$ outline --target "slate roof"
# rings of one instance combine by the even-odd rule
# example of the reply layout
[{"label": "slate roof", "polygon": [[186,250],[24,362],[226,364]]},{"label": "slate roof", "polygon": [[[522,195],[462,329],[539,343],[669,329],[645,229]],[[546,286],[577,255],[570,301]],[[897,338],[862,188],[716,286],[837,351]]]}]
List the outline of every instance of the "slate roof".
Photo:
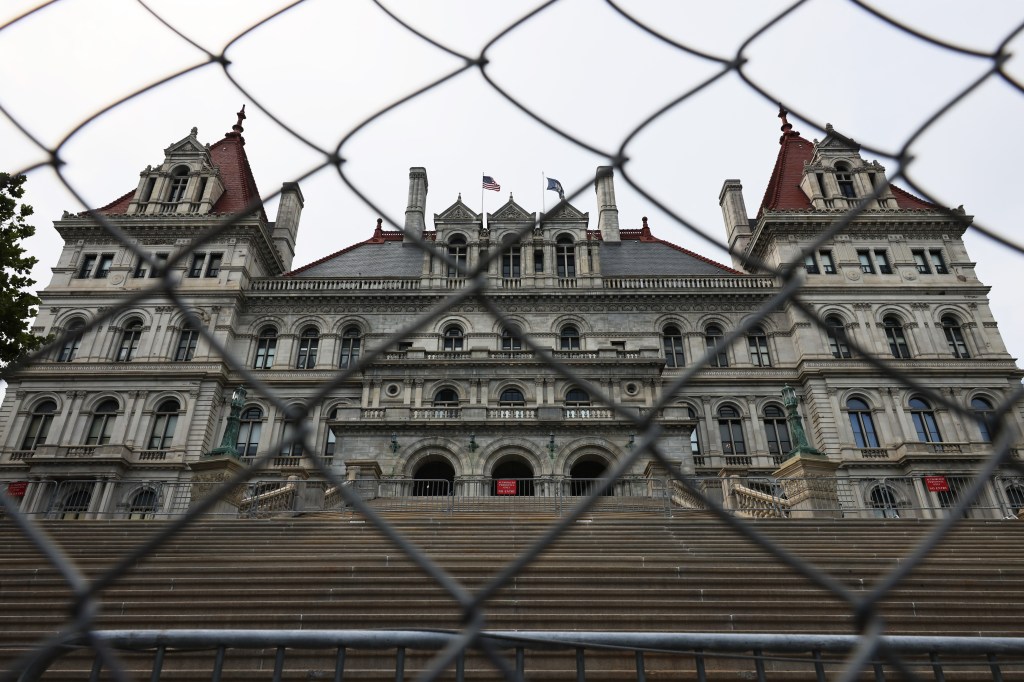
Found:
[{"label": "slate roof", "polygon": [[[665,276],[743,274],[731,268],[652,235],[645,219],[641,230],[624,230],[620,231],[621,243],[605,243],[600,252],[601,273],[607,276]],[[397,231],[383,231],[380,220],[372,238],[348,247],[284,275],[290,277],[419,277],[422,271],[423,251],[414,244],[402,242],[403,234]],[[600,240],[600,233],[590,231],[587,238]],[[425,233],[428,240],[434,233]]]},{"label": "slate roof", "polygon": [[[803,176],[804,164],[811,161],[814,147],[813,143],[801,137],[788,122],[784,122],[780,139],[780,148],[773,171],[756,217],[760,218],[764,211],[813,210],[812,204],[799,186]],[[889,185],[899,209],[924,210],[933,210],[938,208],[935,204],[921,199],[894,185]]]}]

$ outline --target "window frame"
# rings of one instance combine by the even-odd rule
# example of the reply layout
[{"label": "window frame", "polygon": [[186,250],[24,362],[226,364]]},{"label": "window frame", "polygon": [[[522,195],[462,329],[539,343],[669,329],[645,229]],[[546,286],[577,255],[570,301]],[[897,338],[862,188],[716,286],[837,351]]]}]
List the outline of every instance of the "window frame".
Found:
[{"label": "window frame", "polygon": [[729,368],[728,350],[726,346],[720,345],[721,341],[724,337],[724,330],[717,324],[710,324],[705,327],[704,334],[705,345],[708,351],[718,348],[711,356],[708,361],[709,367],[718,368]]},{"label": "window frame", "polygon": [[578,326],[570,323],[562,326],[559,331],[559,350],[568,352],[581,350],[581,338]]},{"label": "window frame", "polygon": [[178,419],[181,409],[180,403],[177,399],[171,398],[161,401],[154,411],[149,436],[147,440],[147,450],[166,450],[172,447]]},{"label": "window frame", "polygon": [[77,275],[77,279],[87,279],[91,277],[96,266],[99,254],[95,253],[85,253],[83,256]]},{"label": "window frame", "polygon": [[768,345],[768,337],[762,327],[755,327],[747,332],[748,351],[751,363],[757,367],[772,367],[771,357]]},{"label": "window frame", "polygon": [[317,361],[320,337],[319,330],[314,326],[311,325],[304,328],[300,334],[295,366],[296,369],[314,369]]},{"label": "window frame", "polygon": [[794,450],[788,428],[785,410],[775,404],[765,405],[762,411],[762,420],[767,442],[769,454],[778,457],[784,457]]},{"label": "window frame", "polygon": [[235,446],[238,457],[254,457],[257,453],[262,433],[262,426],[264,422],[264,412],[258,405],[252,405],[244,408],[239,417],[239,430]]},{"label": "window frame", "polygon": [[902,322],[896,315],[886,315],[882,321],[884,333],[891,352],[894,358],[901,359],[908,359],[912,357],[907,339],[907,336]]},{"label": "window frame", "polygon": [[273,367],[276,354],[276,346],[279,335],[277,329],[272,325],[266,325],[261,329],[257,338],[257,342],[256,351],[253,364],[253,369],[270,369]]},{"label": "window frame", "polygon": [[85,323],[83,319],[76,317],[69,321],[64,332],[78,332],[67,339],[61,347],[57,357],[57,362],[70,362],[74,360],[78,353],[84,336]]},{"label": "window frame", "polygon": [[720,406],[716,412],[716,421],[718,422],[720,439],[724,454],[728,456],[747,455],[745,436],[742,423],[742,414],[737,407],[728,404]]},{"label": "window frame", "polygon": [[351,325],[343,329],[341,347],[339,355],[339,368],[347,368],[355,365],[358,361],[361,353],[362,331],[359,327]]},{"label": "window frame", "polygon": [[27,451],[35,451],[40,445],[45,445],[51,428],[54,417],[59,409],[55,400],[45,399],[35,405],[29,415],[29,420],[22,438],[20,450]]},{"label": "window frame", "polygon": [[137,356],[138,350],[142,332],[144,328],[142,319],[137,317],[132,317],[126,322],[122,332],[115,360],[117,362],[132,362]]},{"label": "window frame", "polygon": [[85,445],[104,445],[110,442],[114,425],[120,406],[116,400],[109,398],[102,401],[93,409],[89,427],[86,433]]},{"label": "window frame", "polygon": [[846,408],[855,444],[860,449],[880,447],[877,430],[874,423],[871,407],[867,401],[859,397],[854,396],[847,399]]},{"label": "window frame", "polygon": [[451,279],[465,277],[468,271],[468,245],[466,239],[463,235],[457,234],[449,238],[447,246],[447,255],[454,263],[447,263],[447,278]]},{"label": "window frame", "polygon": [[663,351],[666,362],[666,367],[685,367],[684,339],[680,328],[675,325],[666,325],[662,331],[662,343]]},{"label": "window frame", "polygon": [[442,335],[442,352],[463,352],[465,344],[465,333],[462,327],[457,324],[449,324],[444,329]]},{"label": "window frame", "polygon": [[179,337],[177,346],[175,350],[174,359],[177,362],[185,362],[190,361],[194,358],[199,338],[199,331],[190,324],[186,322],[179,333]]},{"label": "window frame", "polygon": [[908,402],[908,409],[918,437],[918,442],[931,443],[944,443],[934,410],[928,402],[918,396],[914,396]]},{"label": "window frame", "polygon": [[950,314],[946,314],[939,320],[942,327],[949,351],[954,358],[959,359],[969,359],[971,356],[963,330],[963,326],[959,318]]},{"label": "window frame", "polygon": [[577,269],[575,255],[576,243],[569,235],[560,235],[556,240],[555,246],[556,260],[556,276],[561,279],[574,279],[577,275]]},{"label": "window frame", "polygon": [[824,319],[827,342],[830,351],[834,358],[839,359],[849,359],[853,357],[852,351],[849,344],[849,338],[846,332],[846,326],[841,317],[837,315],[829,315]]},{"label": "window frame", "polygon": [[837,274],[834,258],[831,250],[822,250],[818,252],[818,254],[820,260],[822,272],[828,275],[833,275]]}]

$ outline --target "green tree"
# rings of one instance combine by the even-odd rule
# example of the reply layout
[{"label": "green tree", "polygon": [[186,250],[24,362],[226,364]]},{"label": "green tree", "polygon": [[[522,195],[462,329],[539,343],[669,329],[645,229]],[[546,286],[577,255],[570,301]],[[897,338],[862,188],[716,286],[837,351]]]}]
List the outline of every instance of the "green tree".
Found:
[{"label": "green tree", "polygon": [[35,257],[25,255],[22,241],[35,233],[35,228],[25,221],[34,213],[32,206],[18,203],[24,194],[25,176],[0,173],[0,365],[9,363],[24,353],[30,352],[43,344],[45,339],[31,335],[29,328],[30,320],[35,317],[40,300],[26,289],[36,284],[28,274],[37,261]]}]

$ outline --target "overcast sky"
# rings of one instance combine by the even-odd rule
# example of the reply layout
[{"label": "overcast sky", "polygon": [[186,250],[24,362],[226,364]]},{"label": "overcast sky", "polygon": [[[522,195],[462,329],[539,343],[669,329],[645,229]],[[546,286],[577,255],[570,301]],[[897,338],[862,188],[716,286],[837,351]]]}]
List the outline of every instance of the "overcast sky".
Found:
[{"label": "overcast sky", "polygon": [[[371,2],[311,0],[279,16],[227,48],[228,72],[170,30],[138,3],[127,0],[64,0],[0,31],[0,105],[45,146],[57,145],[84,120],[121,98],[189,67],[199,67],[119,106],[79,129],[60,149],[64,175],[90,206],[100,206],[136,187],[139,170],[162,162],[164,148],[198,126],[200,140],[213,143],[229,130],[244,102],[246,150],[261,192],[266,196],[324,162],[323,154],[274,123],[268,112],[314,145],[331,151],[354,128],[386,106],[463,67],[466,61],[413,35]],[[492,212],[512,194],[529,211],[557,198],[541,190],[541,173],[559,179],[568,191],[589,187],[573,204],[597,219],[591,179],[638,125],[684,93],[722,71],[722,64],[659,41],[597,0],[560,0],[490,46],[486,74],[521,104],[593,149],[588,150],[534,121],[488,84],[478,68],[470,68],[363,127],[343,145],[344,173],[380,210],[365,205],[331,168],[300,181],[306,200],[295,263],[296,267],[370,236],[378,215],[400,223],[405,208],[409,166],[426,166],[429,178],[428,219],[458,198],[480,211],[480,174],[493,175],[503,190],[486,193],[484,209]],[[809,0],[749,44],[743,73],[771,96],[765,98],[733,72],[658,117],[629,142],[627,173],[639,186],[716,241],[724,237],[717,195],[725,178],[741,178],[750,215],[756,213],[778,151],[777,100],[793,109],[795,127],[807,139],[821,138],[824,122],[880,153],[864,152],[895,171],[892,155],[943,105],[989,69],[992,60],[942,49],[894,29],[847,1]],[[998,78],[990,78],[915,141],[910,176],[944,206],[964,206],[980,223],[1018,242],[1024,96]],[[729,61],[746,40],[791,3],[777,2],[622,2],[621,7],[674,41]],[[473,57],[504,28],[539,5],[535,2],[425,2],[410,0],[385,5],[406,22],[453,52]],[[1020,2],[973,3],[921,0],[884,8],[920,31],[971,50],[991,52],[1024,20]],[[148,3],[155,12],[202,48],[218,55],[233,37],[286,4],[274,1],[218,2],[177,0]],[[993,286],[992,307],[1013,356],[1024,356],[1024,317],[1018,299],[1024,255],[971,233],[966,241],[983,283]],[[34,275],[42,288],[62,247],[50,221],[82,207],[47,167],[31,172],[26,200],[36,208],[37,235],[28,246],[41,261]],[[620,173],[616,185],[621,225],[636,229],[647,214],[655,234],[726,263],[727,253],[686,229],[629,186]],[[0,145],[5,170],[17,170],[43,162],[48,156],[8,121],[0,119]],[[40,3],[6,0],[0,7],[2,23]],[[1006,69],[1024,83],[1024,65],[1011,59]],[[1024,39],[1016,39],[1008,51],[1024,51]]]}]

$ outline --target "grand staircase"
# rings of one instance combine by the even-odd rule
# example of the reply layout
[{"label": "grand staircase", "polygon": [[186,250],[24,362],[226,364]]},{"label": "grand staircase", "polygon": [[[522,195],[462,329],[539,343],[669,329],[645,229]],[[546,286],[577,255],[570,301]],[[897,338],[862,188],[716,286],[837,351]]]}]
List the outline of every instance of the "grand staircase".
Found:
[{"label": "grand staircase", "polygon": [[[357,516],[323,515],[306,518],[194,522],[103,590],[98,629],[393,629],[456,630],[463,622],[457,602],[367,521]],[[592,514],[581,519],[486,602],[486,630],[857,634],[854,608],[710,517],[634,514]],[[1024,525],[1020,521],[962,521],[880,605],[888,634],[1016,637],[1024,634]],[[471,592],[480,588],[545,532],[559,517],[538,513],[487,512],[440,514],[412,510],[384,513],[389,523]],[[901,562],[935,526],[925,521],[786,520],[755,522],[755,528],[862,596]],[[69,622],[73,608],[67,583],[9,520],[0,520],[0,670],[10,671],[18,659]],[[48,521],[39,525],[88,577],[96,577],[165,526],[166,521]],[[225,652],[222,680],[273,679],[276,647]],[[335,651],[289,650],[280,665],[282,680],[334,679]],[[163,658],[162,680],[210,680],[216,650],[167,651]],[[344,679],[396,680],[395,650],[350,650],[347,654]],[[528,652],[523,666],[528,680],[577,679],[575,650]],[[587,679],[637,679],[634,652],[594,651],[586,653]],[[695,657],[647,654],[644,663],[647,679],[694,679]],[[93,650],[85,647],[57,660],[43,679],[87,680],[93,665]],[[733,679],[754,668],[748,659],[716,658],[703,661],[709,679]],[[766,679],[817,679],[813,668],[804,662],[768,661]],[[122,654],[135,679],[150,679],[154,655],[149,652]],[[491,664],[475,653],[466,659],[466,679],[502,679]],[[434,652],[408,650],[401,662],[410,680]],[[978,668],[947,668],[944,679],[978,679]],[[1004,668],[1003,674],[1024,676],[1024,666]],[[502,652],[514,667],[515,650]]]}]

